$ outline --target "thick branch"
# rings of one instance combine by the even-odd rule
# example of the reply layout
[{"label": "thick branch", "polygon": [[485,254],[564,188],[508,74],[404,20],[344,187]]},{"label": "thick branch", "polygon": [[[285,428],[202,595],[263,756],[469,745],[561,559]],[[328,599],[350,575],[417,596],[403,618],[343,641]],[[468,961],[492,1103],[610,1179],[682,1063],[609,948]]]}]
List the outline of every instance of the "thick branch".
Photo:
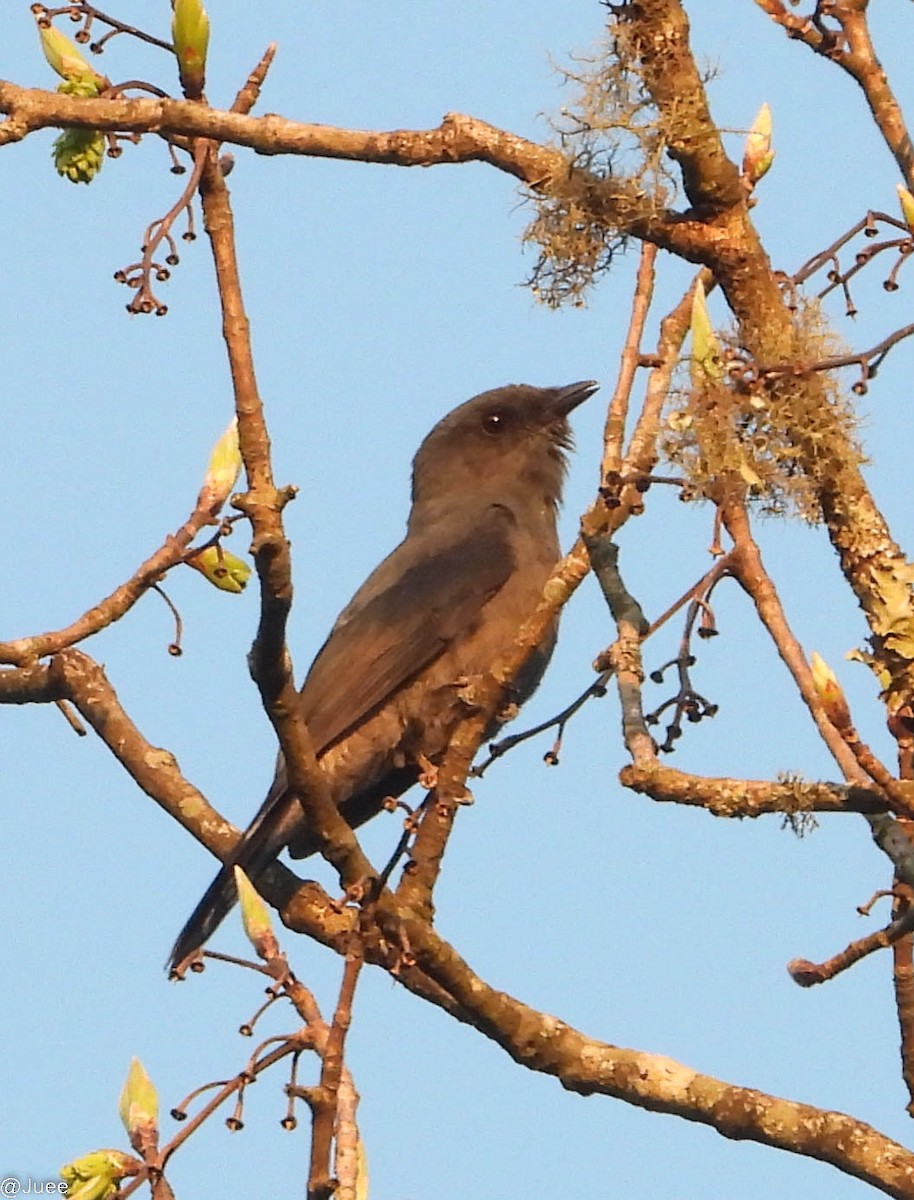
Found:
[{"label": "thick branch", "polygon": [[[907,563],[871,496],[859,468],[859,457],[846,432],[834,428],[827,471],[822,467],[820,445],[799,425],[794,432],[798,467],[817,483],[818,496],[830,539],[840,558],[841,568],[867,618],[872,633],[877,667],[888,670],[893,695],[909,695],[914,667],[903,655],[895,652],[889,636],[898,613],[891,612],[887,589],[907,576]],[[758,362],[792,359],[795,342],[794,319],[781,294],[779,285],[753,225],[744,197],[709,217],[706,226],[714,241],[713,271],[739,323],[741,343]],[[687,49],[687,26],[680,0],[641,0],[621,8],[621,20],[633,24],[649,90],[666,126],[675,131],[683,119],[676,91],[670,89],[652,48],[674,41],[679,61]],[[690,128],[688,142],[683,141],[680,156],[691,197],[706,196],[710,204],[721,201],[721,167],[717,160],[718,132],[703,100],[703,87],[695,74],[686,71],[682,77],[689,90],[689,118],[697,124]],[[802,382],[812,404],[820,394],[823,407],[827,399],[818,379],[810,377]],[[702,131],[712,154],[700,151]],[[771,395],[772,405],[780,403],[776,388]],[[702,93],[702,103],[694,96],[696,89]]]},{"label": "thick branch", "polygon": [[655,274],[656,247],[647,242],[642,247],[630,321],[621,355],[618,379],[608,407],[604,431],[604,450],[601,471],[601,480],[605,481],[611,472],[620,473],[622,468],[623,445],[631,395],[636,373],[641,363],[641,343],[653,293]]},{"label": "thick branch", "polygon": [[634,4],[619,11],[620,30],[629,20],[636,53],[640,59],[645,83],[662,115],[664,132],[671,157],[679,164],[686,194],[693,209],[703,218],[745,205],[746,193],[738,169],[725,152],[721,136],[711,117],[705,91],[689,41],[689,25],[683,6],[674,0],[639,0]]},{"label": "thick branch", "polygon": [[548,192],[553,185],[573,185],[583,201],[602,221],[694,261],[706,261],[714,246],[702,224],[662,211],[636,187],[622,178],[604,178],[572,166],[568,156],[554,147],[535,143],[470,116],[449,112],[436,129],[379,132],[344,129],[320,124],[296,122],[274,114],[259,117],[209,108],[192,102],[167,99],[123,99],[75,97],[24,87],[0,80],[0,111],[9,117],[0,127],[0,144],[17,141],[40,128],[70,126],[122,132],[157,133],[165,137],[203,138],[253,149],[260,154],[289,154],[411,167],[482,161],[520,180],[533,190]]},{"label": "thick branch", "polygon": [[420,966],[461,1004],[475,1027],[500,1045],[519,1065],[557,1077],[566,1089],[585,1095],[604,1094],[651,1111],[662,1112],[707,1125],[725,1137],[748,1140],[823,1161],[899,1200],[914,1198],[914,1154],[867,1125],[841,1113],[813,1107],[721,1081],[659,1055],[617,1047],[591,1039],[552,1016],[538,1012],[487,984],[445,943],[420,922],[407,921],[404,930]]}]

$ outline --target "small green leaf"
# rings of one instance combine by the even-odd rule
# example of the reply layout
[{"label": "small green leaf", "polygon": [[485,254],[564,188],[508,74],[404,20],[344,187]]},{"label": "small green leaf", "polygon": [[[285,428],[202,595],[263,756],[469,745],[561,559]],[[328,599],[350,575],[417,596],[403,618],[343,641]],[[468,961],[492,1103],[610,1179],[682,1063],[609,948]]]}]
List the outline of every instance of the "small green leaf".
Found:
[{"label": "small green leaf", "polygon": [[185,559],[186,564],[198,571],[214,586],[221,590],[239,595],[245,588],[252,572],[248,564],[236,556],[222,549],[221,545],[212,545]]}]

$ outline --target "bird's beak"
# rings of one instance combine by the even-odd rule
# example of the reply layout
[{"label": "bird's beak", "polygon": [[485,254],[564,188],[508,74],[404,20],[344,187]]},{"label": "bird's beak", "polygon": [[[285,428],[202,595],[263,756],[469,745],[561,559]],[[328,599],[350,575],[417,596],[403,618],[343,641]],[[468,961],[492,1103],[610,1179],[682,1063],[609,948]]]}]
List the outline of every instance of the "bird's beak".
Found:
[{"label": "bird's beak", "polygon": [[574,383],[557,390],[551,406],[557,416],[565,417],[599,389],[599,384],[591,379]]}]

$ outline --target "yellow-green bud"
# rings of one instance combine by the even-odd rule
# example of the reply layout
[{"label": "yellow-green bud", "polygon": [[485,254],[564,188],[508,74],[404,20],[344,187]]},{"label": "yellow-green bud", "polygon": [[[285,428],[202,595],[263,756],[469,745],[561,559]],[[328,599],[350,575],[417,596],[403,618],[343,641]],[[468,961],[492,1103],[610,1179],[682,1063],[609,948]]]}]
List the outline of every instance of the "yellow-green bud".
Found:
[{"label": "yellow-green bud", "polygon": [[701,279],[697,279],[694,293],[691,314],[691,335],[692,339],[691,372],[693,385],[699,387],[710,379],[719,380],[723,374],[719,344],[714,334],[707,307],[705,291]]},{"label": "yellow-green bud", "polygon": [[134,1057],[131,1062],[127,1077],[119,1101],[119,1114],[133,1146],[140,1154],[156,1147],[158,1139],[158,1097],[155,1087],[139,1060]]},{"label": "yellow-green bud", "polygon": [[763,177],[772,164],[776,153],[771,149],[772,121],[769,105],[765,103],[760,108],[747,135],[745,142],[742,169],[745,178],[752,187]]},{"label": "yellow-green bud", "polygon": [[214,447],[210,457],[206,475],[198,499],[198,506],[205,509],[214,516],[218,513],[232,492],[242,464],[238,438],[237,417],[233,419]]},{"label": "yellow-green bud", "polygon": [[817,652],[813,651],[811,658],[811,668],[815,690],[830,721],[839,729],[850,725],[850,714],[843,691],[833,671]]},{"label": "yellow-green bud", "polygon": [[240,910],[246,935],[257,953],[264,958],[274,958],[279,952],[266,905],[243,870],[236,865],[233,869],[236,886],[238,893]]},{"label": "yellow-green bud", "polygon": [[172,33],[182,87],[188,99],[197,99],[202,95],[205,82],[205,69],[210,29],[208,16],[200,0],[173,0]]},{"label": "yellow-green bud", "polygon": [[896,187],[904,219],[910,230],[914,233],[914,196],[907,188],[897,183]]},{"label": "yellow-green bud", "polygon": [[75,45],[52,24],[38,26],[43,53],[52,69],[66,81],[98,81],[103,79],[83,57]]}]

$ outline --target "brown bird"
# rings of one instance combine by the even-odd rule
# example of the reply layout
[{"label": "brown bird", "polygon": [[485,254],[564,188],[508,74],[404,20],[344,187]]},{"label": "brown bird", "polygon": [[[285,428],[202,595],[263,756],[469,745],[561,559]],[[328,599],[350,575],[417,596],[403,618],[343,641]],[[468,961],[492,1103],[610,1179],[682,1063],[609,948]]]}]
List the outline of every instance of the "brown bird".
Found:
[{"label": "brown bird", "polygon": [[[488,669],[535,608],[560,553],[556,522],[571,441],[568,414],[598,389],[594,381],[553,388],[512,385],[479,394],[444,417],[425,438],[413,461],[411,509],[405,538],[371,574],[343,611],[311,666],[300,693],[301,709],[335,803],[353,828],[379,812],[386,797],[399,796],[415,783],[425,763],[437,764],[466,710],[459,698],[463,681]],[[274,781],[258,814],[181,931],[169,958],[172,970],[205,943],[236,901],[232,866],[238,863],[253,880],[287,845],[292,858],[304,858],[318,850],[302,805],[289,789],[281,756]],[[514,680],[514,698],[519,706],[534,692],[552,655],[555,629]]]}]

